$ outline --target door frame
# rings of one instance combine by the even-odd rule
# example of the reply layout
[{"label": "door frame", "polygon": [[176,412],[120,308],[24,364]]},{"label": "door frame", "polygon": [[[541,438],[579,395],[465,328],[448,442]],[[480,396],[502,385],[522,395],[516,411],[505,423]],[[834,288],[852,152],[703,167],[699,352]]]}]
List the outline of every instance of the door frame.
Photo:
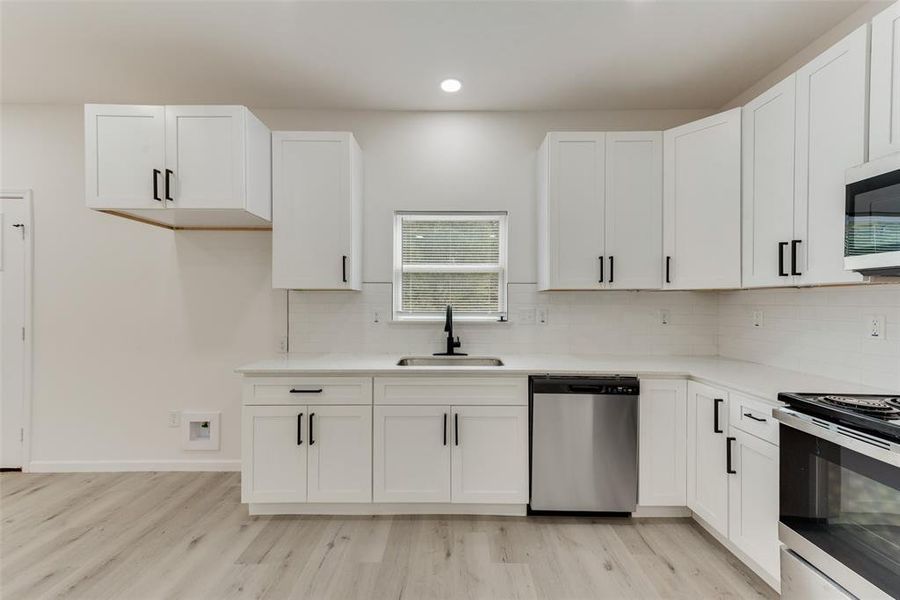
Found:
[{"label": "door frame", "polygon": [[32,390],[33,376],[32,372],[33,320],[33,207],[31,190],[10,190],[2,189],[0,193],[0,200],[22,200],[25,205],[25,235],[24,258],[25,280],[24,322],[26,330],[23,351],[23,411],[22,468],[22,472],[29,472],[31,459],[32,407]]}]

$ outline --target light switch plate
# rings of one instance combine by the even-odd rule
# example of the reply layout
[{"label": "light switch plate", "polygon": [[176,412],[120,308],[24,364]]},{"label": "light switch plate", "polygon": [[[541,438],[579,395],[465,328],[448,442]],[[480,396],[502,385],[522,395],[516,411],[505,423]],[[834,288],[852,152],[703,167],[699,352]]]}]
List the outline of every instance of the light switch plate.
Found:
[{"label": "light switch plate", "polygon": [[870,314],[863,317],[864,331],[864,338],[871,340],[886,340],[886,319],[884,315],[878,315]]},{"label": "light switch plate", "polygon": [[548,306],[538,306],[536,313],[537,322],[543,325],[549,323],[549,317],[550,311]]},{"label": "light switch plate", "polygon": [[661,326],[665,326],[669,325],[671,319],[671,315],[670,310],[666,309],[659,309],[659,323]]},{"label": "light switch plate", "polygon": [[752,322],[754,327],[763,327],[764,319],[764,314],[762,310],[753,310],[752,318]]}]

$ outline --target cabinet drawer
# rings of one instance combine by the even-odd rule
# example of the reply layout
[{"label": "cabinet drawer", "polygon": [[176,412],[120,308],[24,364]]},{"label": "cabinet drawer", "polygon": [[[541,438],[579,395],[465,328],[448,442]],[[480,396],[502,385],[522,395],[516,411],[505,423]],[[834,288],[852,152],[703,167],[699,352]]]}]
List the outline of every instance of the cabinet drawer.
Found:
[{"label": "cabinet drawer", "polygon": [[778,424],[772,415],[773,405],[758,399],[733,392],[730,396],[730,406],[729,425],[745,432],[774,444],[778,444]]},{"label": "cabinet drawer", "polygon": [[304,404],[327,405],[368,405],[372,403],[372,379],[355,377],[293,377],[289,378],[250,378],[245,382],[244,403],[248,405],[295,405]]},{"label": "cabinet drawer", "polygon": [[415,377],[398,377],[374,378],[374,403],[385,405],[512,405],[524,406],[528,405],[528,381],[526,377]]}]

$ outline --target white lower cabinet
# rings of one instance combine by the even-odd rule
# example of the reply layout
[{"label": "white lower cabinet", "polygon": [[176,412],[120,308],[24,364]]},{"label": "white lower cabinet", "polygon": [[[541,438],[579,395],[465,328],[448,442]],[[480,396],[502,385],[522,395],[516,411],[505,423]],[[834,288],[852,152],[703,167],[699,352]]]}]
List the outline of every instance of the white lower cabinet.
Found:
[{"label": "white lower cabinet", "polygon": [[729,480],[729,539],[744,553],[768,572],[776,576],[779,571],[779,547],[777,527],[779,515],[779,451],[777,446],[737,429],[731,429],[731,461],[732,473]]},{"label": "white lower cabinet", "polygon": [[278,502],[305,502],[307,498],[307,448],[306,419],[308,412],[305,406],[245,406],[243,410],[242,453],[242,502],[249,503]]},{"label": "white lower cabinet", "polygon": [[372,406],[309,406],[308,485],[308,502],[372,502]]},{"label": "white lower cabinet", "polygon": [[688,382],[688,460],[687,483],[687,506],[714,529],[724,536],[728,535],[728,475],[726,471],[726,432],[728,428],[728,391],[695,382]]},{"label": "white lower cabinet", "polygon": [[450,407],[446,406],[376,406],[374,410],[373,479],[373,498],[375,502],[451,502],[450,471],[451,467],[450,426]]},{"label": "white lower cabinet", "polygon": [[528,503],[528,408],[524,406],[453,406],[452,475],[452,501],[456,503]]},{"label": "white lower cabinet", "polygon": [[639,416],[639,469],[638,504],[642,506],[686,506],[687,426],[687,382],[683,380],[661,380],[647,379],[640,382]]}]

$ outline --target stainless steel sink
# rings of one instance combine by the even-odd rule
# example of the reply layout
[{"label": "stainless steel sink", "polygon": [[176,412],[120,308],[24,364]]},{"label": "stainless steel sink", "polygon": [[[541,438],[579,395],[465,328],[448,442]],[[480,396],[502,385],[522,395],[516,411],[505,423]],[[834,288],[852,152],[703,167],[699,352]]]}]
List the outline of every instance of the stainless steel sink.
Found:
[{"label": "stainless steel sink", "polygon": [[476,357],[460,356],[456,357],[444,356],[424,356],[422,357],[405,357],[400,359],[397,363],[398,366],[444,366],[477,367],[483,366],[492,367],[497,367],[505,365],[500,358],[484,357]]}]

